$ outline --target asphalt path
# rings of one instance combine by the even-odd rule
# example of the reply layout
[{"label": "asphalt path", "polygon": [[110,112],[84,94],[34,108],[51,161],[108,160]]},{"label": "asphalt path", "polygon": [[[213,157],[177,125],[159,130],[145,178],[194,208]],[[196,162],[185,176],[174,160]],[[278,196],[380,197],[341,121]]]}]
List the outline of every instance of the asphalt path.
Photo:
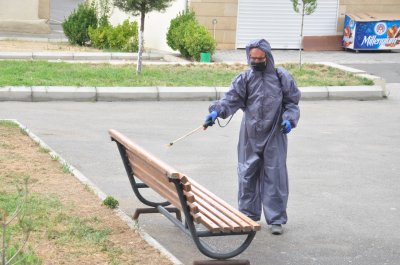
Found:
[{"label": "asphalt path", "polygon": [[[400,231],[397,224],[400,219],[400,163],[400,124],[400,87],[396,84],[389,84],[391,95],[387,100],[367,101],[301,101],[301,119],[298,127],[289,134],[288,164],[290,184],[290,195],[288,209],[289,221],[282,236],[271,236],[267,226],[262,220],[263,229],[257,235],[251,246],[239,258],[249,259],[253,265],[280,264],[375,264],[397,264],[400,259]],[[236,147],[241,113],[237,113],[227,128],[214,127],[195,134],[176,144],[171,148],[165,148],[166,144],[200,125],[207,111],[208,102],[100,102],[94,103],[60,102],[26,103],[20,102],[0,102],[0,118],[14,118],[24,124],[64,158],[95,183],[104,192],[117,198],[125,212],[132,214],[135,207],[142,206],[133,195],[115,144],[111,142],[107,133],[108,128],[117,129],[160,158],[197,181],[232,205],[237,207]],[[140,218],[140,226],[185,264],[192,264],[192,260],[205,259],[197,250],[193,242],[161,215],[145,215]],[[228,246],[237,240],[228,240],[221,245]]]},{"label": "asphalt path", "polygon": [[50,5],[50,22],[51,32],[50,36],[55,36],[60,37],[61,35],[64,39],[65,37],[62,27],[62,22],[76,9],[80,3],[84,2],[84,0],[51,0]]},{"label": "asphalt path", "polygon": [[370,74],[374,75],[379,76],[385,79],[386,83],[400,83],[400,62],[396,63],[378,63],[370,64],[372,63],[364,64],[343,64],[345,65],[354,68],[366,71]]},{"label": "asphalt path", "polygon": [[78,5],[83,2],[85,1],[83,0],[51,0],[50,5],[50,15],[51,19],[62,22],[63,21],[72,13],[74,9],[77,9]]}]

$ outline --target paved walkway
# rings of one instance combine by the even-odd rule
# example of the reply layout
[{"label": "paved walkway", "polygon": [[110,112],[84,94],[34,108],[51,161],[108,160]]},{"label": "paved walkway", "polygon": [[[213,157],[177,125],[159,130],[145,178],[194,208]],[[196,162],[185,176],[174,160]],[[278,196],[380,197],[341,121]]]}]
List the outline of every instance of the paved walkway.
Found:
[{"label": "paved walkway", "polygon": [[[331,62],[341,64],[354,64],[365,63],[369,64],[376,63],[399,63],[400,59],[400,51],[386,51],[388,52],[364,51],[356,52],[350,50],[346,51],[323,51],[319,52],[307,51],[302,52],[302,63]],[[218,50],[213,56],[213,60],[220,62],[240,62],[245,63],[246,59],[245,50]],[[276,63],[299,63],[299,50],[273,50],[272,52]]]},{"label": "paved walkway", "polygon": [[[285,234],[280,237],[271,237],[263,220],[263,231],[259,232],[252,245],[240,258],[249,259],[253,265],[279,265],[294,264],[303,265],[355,264],[370,265],[381,264],[396,265],[400,257],[400,236],[397,226],[400,207],[398,197],[400,186],[396,173],[400,171],[398,164],[399,150],[399,125],[392,120],[399,120],[400,91],[398,85],[389,84],[391,96],[385,101],[301,101],[302,117],[298,127],[289,136],[288,166],[290,174],[291,195],[289,201],[289,222],[285,227]],[[124,212],[132,213],[134,208],[143,206],[134,198],[115,145],[108,140],[107,129],[116,128],[168,163],[192,177],[232,205],[236,205],[236,144],[241,113],[236,114],[228,128],[222,129],[216,127],[193,136],[167,150],[164,145],[202,123],[209,101],[182,101],[177,102],[166,101],[126,102],[99,102],[95,104],[87,102],[1,102],[0,117],[17,119],[35,133],[107,194],[117,197]],[[141,216],[140,226],[185,264],[191,264],[194,259],[205,259],[194,247],[193,242],[161,216]],[[399,53],[374,53],[324,52],[324,53],[303,53],[304,62],[321,61],[361,63],[381,62],[393,64],[399,61]],[[233,63],[244,59],[244,50],[234,51],[218,51],[214,56],[215,61]],[[295,62],[298,55],[296,51],[273,51],[277,62]],[[27,88],[30,94],[44,92],[43,88]],[[232,183],[228,187],[221,183]],[[233,242],[221,244],[225,247]]]},{"label": "paved walkway", "polygon": [[[397,265],[400,258],[400,231],[397,224],[400,219],[400,180],[398,176],[400,151],[399,119],[400,89],[393,88],[391,96],[387,100],[369,101],[300,101],[301,117],[298,127],[289,134],[288,166],[290,182],[289,221],[282,236],[276,237],[270,234],[264,220],[262,222],[263,230],[258,234],[250,247],[239,258],[250,260],[252,265],[333,265],[342,264],[373,265],[380,264]],[[107,194],[116,197],[125,213],[132,214],[135,207],[143,207],[133,195],[115,143],[111,142],[107,133],[108,128],[117,129],[164,161],[193,178],[233,206],[237,206],[236,145],[242,112],[237,113],[226,128],[213,127],[206,131],[198,132],[169,148],[164,145],[202,124],[210,101],[147,101],[143,102],[99,102],[94,104],[89,102],[0,102],[0,118],[15,118],[25,125]],[[194,243],[167,220],[159,215],[145,215],[140,218],[140,226],[185,264],[190,265],[194,259],[206,259],[196,249]]]}]

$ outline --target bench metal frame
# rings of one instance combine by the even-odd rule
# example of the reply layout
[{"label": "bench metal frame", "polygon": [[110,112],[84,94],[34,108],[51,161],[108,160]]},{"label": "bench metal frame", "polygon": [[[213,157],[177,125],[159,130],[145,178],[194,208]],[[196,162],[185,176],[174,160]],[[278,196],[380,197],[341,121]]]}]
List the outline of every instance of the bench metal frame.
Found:
[{"label": "bench metal frame", "polygon": [[[145,208],[137,208],[133,216],[133,220],[137,220],[140,214],[147,213],[161,213],[185,233],[192,238],[200,252],[206,256],[213,259],[228,259],[236,256],[242,253],[250,244],[255,236],[256,232],[254,230],[246,232],[227,232],[213,233],[207,230],[196,228],[193,217],[190,212],[190,208],[183,192],[183,185],[179,179],[169,177],[169,181],[175,185],[183,213],[186,221],[182,222],[181,214],[179,209],[175,207],[165,207],[171,204],[169,201],[159,202],[154,202],[147,199],[140,193],[140,189],[145,188],[149,188],[145,183],[137,182],[135,178],[135,173],[127,157],[127,154],[124,146],[112,137],[111,140],[116,142],[128,177],[132,188],[137,198],[144,204],[151,207]],[[201,239],[202,238],[220,236],[229,236],[232,235],[246,235],[246,238],[241,245],[232,251],[223,253],[219,252]],[[176,218],[172,213],[176,213]]]}]

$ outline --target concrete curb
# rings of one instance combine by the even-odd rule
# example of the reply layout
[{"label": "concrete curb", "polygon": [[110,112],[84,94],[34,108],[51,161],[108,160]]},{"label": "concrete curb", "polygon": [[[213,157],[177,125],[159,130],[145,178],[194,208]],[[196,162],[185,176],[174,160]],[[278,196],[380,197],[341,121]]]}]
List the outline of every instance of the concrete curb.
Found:
[{"label": "concrete curb", "polygon": [[[0,101],[19,101],[32,102],[55,101],[75,101],[79,102],[114,101],[180,101],[184,100],[199,101],[210,101],[220,99],[230,87],[77,87],[55,86],[42,86],[20,87],[6,86],[0,88]],[[379,85],[373,86],[353,86],[311,87],[301,87],[299,88],[302,93],[302,100],[340,100],[344,99],[361,100],[376,100],[386,98],[386,91]]]},{"label": "concrete curb", "polygon": [[[34,142],[38,143],[40,147],[44,148],[50,151],[49,154],[52,158],[57,158],[58,162],[63,165],[67,166],[70,170],[71,174],[79,180],[82,184],[88,186],[102,201],[108,196],[101,190],[83,174],[65,160],[43,141],[26,127],[16,120],[12,119],[0,119],[4,121],[10,121],[16,123]],[[117,208],[114,211],[117,216],[123,221],[133,230],[137,231],[142,238],[150,245],[161,252],[161,254],[168,258],[174,265],[182,265],[184,264],[180,261],[160,244],[160,243],[143,230],[125,213],[121,210]]]},{"label": "concrete curb", "polygon": [[355,75],[359,77],[366,78],[372,80],[376,86],[380,86],[382,90],[383,96],[383,97],[387,97],[388,96],[388,92],[386,88],[386,81],[382,77],[371,75],[366,72],[365,71],[349,67],[334,63],[330,62],[319,62],[319,64],[321,64],[333,67],[350,73]]},{"label": "concrete curb", "polygon": [[[82,87],[48,86],[16,87],[6,86],[0,88],[0,101],[25,101],[29,102],[52,101],[79,101],[83,102],[110,101],[178,101],[182,100],[203,101],[217,100],[221,98],[225,92],[230,88],[226,87]],[[345,99],[356,100],[376,100],[388,97],[385,80],[381,77],[370,75],[364,71],[330,62],[318,62],[315,64],[321,64],[340,69],[358,76],[369,79],[374,81],[374,86],[299,87],[302,93],[302,100],[341,100]],[[16,59],[27,60],[48,60],[78,62],[121,62],[133,61],[137,59],[137,53],[130,53],[68,52],[0,52],[0,60]],[[172,55],[160,55],[156,53],[143,53],[143,57],[144,63],[155,64],[203,64],[196,62],[189,62]]]},{"label": "concrete curb", "polygon": [[[138,56],[138,53],[123,53],[119,52],[115,53],[101,52],[0,52],[0,60],[11,60],[15,59],[20,60],[51,60],[74,61],[101,61],[124,60],[137,60]],[[152,53],[142,53],[142,60],[162,60],[163,56],[158,54]]]}]

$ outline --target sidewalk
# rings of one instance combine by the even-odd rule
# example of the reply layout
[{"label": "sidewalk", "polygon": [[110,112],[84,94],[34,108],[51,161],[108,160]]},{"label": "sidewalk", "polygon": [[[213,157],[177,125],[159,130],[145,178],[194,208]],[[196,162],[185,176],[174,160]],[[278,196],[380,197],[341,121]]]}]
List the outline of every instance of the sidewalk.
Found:
[{"label": "sidewalk", "polygon": [[[397,187],[398,179],[393,174],[397,169],[398,149],[394,148],[399,139],[395,137],[397,124],[390,122],[398,116],[396,110],[398,101],[391,97],[383,104],[377,101],[348,103],[342,101],[302,102],[302,121],[295,134],[291,135],[292,147],[289,156],[289,169],[293,176],[291,180],[290,223],[286,226],[287,232],[281,238],[272,238],[266,229],[260,232],[252,246],[242,255],[256,265],[267,264],[340,264],[347,263],[372,265],[384,261],[388,264],[397,264],[400,255],[398,251],[399,239],[395,224],[398,219]],[[236,204],[234,178],[236,174],[235,155],[236,137],[240,123],[240,115],[235,116],[228,130],[219,130],[215,128],[188,140],[174,149],[165,149],[165,143],[192,128],[196,119],[203,116],[208,104],[200,101],[192,102],[187,101],[169,102],[161,96],[169,89],[176,90],[171,95],[181,95],[184,89],[195,88],[156,88],[147,88],[152,91],[150,102],[124,103],[104,103],[54,102],[31,104],[20,102],[3,102],[0,111],[0,116],[15,117],[27,126],[94,182],[106,193],[118,199],[124,212],[131,213],[133,208],[141,206],[131,200],[132,193],[120,159],[115,159],[117,151],[105,133],[108,128],[118,128],[129,133],[131,139],[140,139],[146,147],[180,169],[194,177],[232,205]],[[204,257],[197,252],[193,243],[162,218],[144,216],[140,224],[152,237],[185,264]],[[69,93],[56,100],[64,100],[76,90],[86,89],[96,94],[97,101],[102,88],[25,87],[20,90],[30,99],[51,94],[52,89],[73,90]],[[215,56],[231,56],[232,62],[222,58],[223,62],[232,63],[234,58],[244,56],[244,50],[217,52]],[[277,62],[286,58],[296,60],[296,51],[273,51]],[[319,59],[325,61],[334,54],[321,53]],[[6,90],[18,90],[15,87],[0,88],[0,96]],[[303,56],[306,61],[315,57],[307,54]],[[133,88],[116,88],[123,97],[123,89]],[[384,216],[376,220],[370,220],[372,216]],[[225,88],[208,88],[215,92]],[[231,183],[229,187],[218,185],[222,183]],[[166,100],[161,105],[153,100]],[[302,87],[303,97],[309,94]],[[147,115],[138,115],[145,109]],[[182,119],[175,119],[183,113]]]}]

